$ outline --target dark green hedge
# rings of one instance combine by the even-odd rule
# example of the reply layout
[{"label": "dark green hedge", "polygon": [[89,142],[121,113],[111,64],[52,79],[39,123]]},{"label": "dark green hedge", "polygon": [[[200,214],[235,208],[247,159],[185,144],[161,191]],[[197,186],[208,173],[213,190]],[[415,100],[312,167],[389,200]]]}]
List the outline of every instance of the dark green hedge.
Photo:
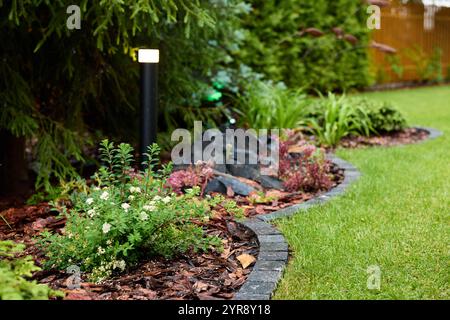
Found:
[{"label": "dark green hedge", "polygon": [[[368,57],[366,48],[369,38],[369,30],[366,25],[368,15],[366,11],[367,6],[362,0],[282,0],[251,0],[254,10],[248,15],[244,24],[249,31],[247,45],[239,54],[240,59],[256,71],[267,75],[267,78],[276,81],[284,81],[289,87],[305,87],[311,90],[330,91],[343,91],[353,88],[363,87],[369,84]],[[325,34],[319,38],[307,32],[309,28],[317,28]],[[351,34],[357,38],[358,42],[354,45],[344,38],[345,34]],[[337,27],[341,28],[345,32],[340,39],[332,29]]]}]

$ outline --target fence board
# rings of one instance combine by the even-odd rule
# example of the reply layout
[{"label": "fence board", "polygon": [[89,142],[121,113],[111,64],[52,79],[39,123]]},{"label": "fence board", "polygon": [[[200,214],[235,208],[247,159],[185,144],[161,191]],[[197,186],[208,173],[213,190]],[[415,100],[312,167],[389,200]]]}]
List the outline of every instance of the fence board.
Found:
[{"label": "fence board", "polygon": [[[372,34],[372,39],[377,42],[386,44],[397,49],[397,54],[404,71],[401,77],[395,73],[387,55],[374,49],[370,49],[370,53],[372,60],[372,72],[377,75],[377,81],[382,83],[417,80],[421,80],[420,69],[424,68],[421,64],[425,65],[432,55],[436,47],[442,49],[442,56],[441,60],[444,76],[450,77],[449,71],[450,65],[450,8],[441,8],[434,13],[434,26],[428,30],[425,27],[425,9],[423,5],[414,3],[402,4],[400,1],[394,0],[389,7],[382,8],[381,23],[381,30],[375,30]],[[411,57],[407,54],[416,48],[420,48],[422,59],[411,59]]]}]

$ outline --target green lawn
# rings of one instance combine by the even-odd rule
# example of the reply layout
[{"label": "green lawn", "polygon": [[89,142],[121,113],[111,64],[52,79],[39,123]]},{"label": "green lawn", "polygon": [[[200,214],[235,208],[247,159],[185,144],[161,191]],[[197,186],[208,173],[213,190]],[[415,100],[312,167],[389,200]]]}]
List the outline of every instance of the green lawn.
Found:
[{"label": "green lawn", "polygon": [[[370,98],[395,102],[412,124],[434,127],[444,132],[444,137],[420,144],[390,148],[374,148],[362,150],[340,150],[336,153],[359,168],[364,176],[350,188],[346,195],[320,207],[316,207],[303,214],[276,222],[292,247],[293,255],[282,281],[275,295],[275,299],[450,299],[450,86],[446,86],[365,94]],[[375,264],[381,268],[381,291],[367,289],[367,267]]]}]

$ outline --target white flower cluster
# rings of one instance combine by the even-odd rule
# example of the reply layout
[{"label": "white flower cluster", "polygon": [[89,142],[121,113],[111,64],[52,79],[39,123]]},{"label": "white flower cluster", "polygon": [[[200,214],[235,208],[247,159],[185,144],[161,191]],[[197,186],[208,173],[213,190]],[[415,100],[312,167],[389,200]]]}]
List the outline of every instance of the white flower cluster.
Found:
[{"label": "white flower cluster", "polygon": [[105,200],[105,201],[109,199],[109,193],[106,191],[105,191],[101,194],[100,199]]},{"label": "white flower cluster", "polygon": [[148,205],[144,205],[143,208],[145,211],[152,212],[156,210],[156,206],[154,204],[150,204]]},{"label": "white flower cluster", "polygon": [[97,215],[97,211],[96,213],[95,209],[89,209],[87,213],[90,218],[92,218]]},{"label": "white flower cluster", "polygon": [[142,188],[131,186],[130,188],[130,192],[132,193],[136,193],[140,194],[142,192],[141,189]]},{"label": "white flower cluster", "polygon": [[148,214],[145,212],[141,212],[139,215],[139,216],[142,221],[146,221],[148,218]]},{"label": "white flower cluster", "polygon": [[111,229],[111,225],[108,223],[104,223],[102,227],[102,230],[104,234],[107,234]]}]

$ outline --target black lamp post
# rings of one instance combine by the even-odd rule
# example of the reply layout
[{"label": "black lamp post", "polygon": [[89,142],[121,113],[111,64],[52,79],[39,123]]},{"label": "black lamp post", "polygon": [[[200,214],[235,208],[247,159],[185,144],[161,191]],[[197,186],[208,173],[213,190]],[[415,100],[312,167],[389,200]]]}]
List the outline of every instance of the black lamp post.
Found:
[{"label": "black lamp post", "polygon": [[140,137],[140,146],[141,158],[147,151],[147,147],[156,142],[158,109],[158,74],[159,50],[153,49],[140,49],[138,52],[138,60],[141,65],[141,75],[140,92],[141,96],[140,98],[141,102]]}]

